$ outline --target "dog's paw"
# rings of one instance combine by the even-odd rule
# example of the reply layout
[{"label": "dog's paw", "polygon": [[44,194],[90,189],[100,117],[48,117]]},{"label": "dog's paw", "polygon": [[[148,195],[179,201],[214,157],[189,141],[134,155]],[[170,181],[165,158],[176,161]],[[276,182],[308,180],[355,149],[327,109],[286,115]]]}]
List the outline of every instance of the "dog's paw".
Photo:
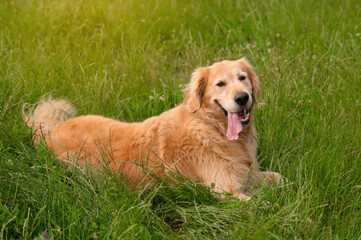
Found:
[{"label": "dog's paw", "polygon": [[273,172],[272,171],[272,176],[270,180],[270,182],[271,180],[273,184],[277,185],[281,185],[282,183],[282,186],[285,182],[284,178],[279,173]]},{"label": "dog's paw", "polygon": [[242,201],[248,201],[252,198],[244,194],[239,194],[238,196],[238,200],[239,199]]},{"label": "dog's paw", "polygon": [[271,185],[283,185],[286,181],[287,183],[287,179],[283,177],[279,173],[275,172],[261,172],[262,176],[263,174],[264,182],[265,182]]}]

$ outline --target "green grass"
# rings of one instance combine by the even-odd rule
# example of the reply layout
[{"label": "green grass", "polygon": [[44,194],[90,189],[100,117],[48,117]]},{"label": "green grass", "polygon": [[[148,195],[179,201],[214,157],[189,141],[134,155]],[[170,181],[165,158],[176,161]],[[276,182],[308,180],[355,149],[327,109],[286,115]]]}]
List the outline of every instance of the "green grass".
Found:
[{"label": "green grass", "polygon": [[[0,4],[0,239],[39,239],[45,230],[52,239],[251,239],[361,239],[361,2],[354,0],[337,1],[285,0],[198,1],[46,0],[2,0]],[[140,121],[169,109],[180,103],[183,98],[182,90],[194,68],[225,59],[237,59],[245,55],[256,68],[263,90],[256,112],[256,123],[259,141],[259,159],[262,168],[277,171],[289,179],[289,184],[279,188],[264,189],[248,203],[221,200],[213,196],[208,189],[183,179],[175,183],[160,179],[152,189],[143,189],[133,192],[114,176],[88,172],[77,168],[66,169],[53,159],[50,151],[41,146],[35,148],[31,142],[31,136],[21,117],[21,108],[24,103],[36,103],[41,96],[50,92],[53,96],[70,100],[81,114],[99,114],[125,121]]]}]

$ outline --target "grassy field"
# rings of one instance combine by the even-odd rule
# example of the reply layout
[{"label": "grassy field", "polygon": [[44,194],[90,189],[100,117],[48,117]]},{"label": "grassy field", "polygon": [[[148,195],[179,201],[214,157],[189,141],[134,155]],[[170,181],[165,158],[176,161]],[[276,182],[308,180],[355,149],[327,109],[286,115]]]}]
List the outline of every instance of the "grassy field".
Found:
[{"label": "grassy field", "polygon": [[[52,239],[293,239],[361,239],[361,2],[356,0],[313,1],[309,0],[255,0],[169,1],[101,0],[1,0],[0,5],[0,239],[42,239],[45,234]],[[35,103],[45,94],[70,100],[81,114],[99,114],[125,121],[140,121],[169,109],[183,101],[182,90],[194,68],[225,59],[237,59],[245,55],[256,68],[263,90],[256,112],[256,124],[259,136],[259,159],[262,169],[277,171],[289,179],[289,183],[277,188],[264,189],[249,202],[226,201],[214,197],[208,189],[186,180],[171,184],[166,180],[159,180],[153,189],[143,189],[133,192],[114,176],[88,172],[83,169],[65,169],[44,146],[34,147],[28,129],[22,121],[21,108],[24,103]]]}]

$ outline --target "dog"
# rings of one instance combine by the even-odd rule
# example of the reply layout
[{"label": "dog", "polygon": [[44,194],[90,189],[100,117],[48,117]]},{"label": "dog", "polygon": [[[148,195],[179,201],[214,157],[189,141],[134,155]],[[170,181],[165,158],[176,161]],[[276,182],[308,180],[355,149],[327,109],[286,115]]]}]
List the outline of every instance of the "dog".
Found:
[{"label": "dog", "polygon": [[41,101],[34,109],[27,113],[23,111],[24,120],[33,130],[36,134],[34,140],[36,145],[40,138],[44,138],[47,146],[51,148],[62,162],[73,162],[101,170],[105,165],[128,181],[132,189],[136,189],[145,177],[145,168],[157,176],[169,176],[171,172],[177,171],[195,181],[199,181],[208,186],[212,186],[215,192],[229,192],[241,200],[249,200],[246,190],[257,183],[266,181],[277,183],[281,182],[281,176],[274,172],[261,172],[256,160],[257,150],[256,130],[254,124],[254,116],[255,104],[260,94],[259,80],[251,65],[245,58],[232,61],[225,60],[206,67],[199,67],[193,73],[189,84],[185,90],[185,99],[180,105],[161,114],[139,123],[126,123],[101,116],[89,115],[74,118],[75,111],[69,102],[65,100],[58,100],[50,99]]}]

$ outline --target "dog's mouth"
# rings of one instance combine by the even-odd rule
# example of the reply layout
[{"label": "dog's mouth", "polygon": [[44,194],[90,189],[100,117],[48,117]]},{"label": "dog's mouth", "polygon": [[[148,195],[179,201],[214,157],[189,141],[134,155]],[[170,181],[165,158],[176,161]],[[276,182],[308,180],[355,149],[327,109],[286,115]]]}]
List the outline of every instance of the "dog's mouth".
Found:
[{"label": "dog's mouth", "polygon": [[[241,120],[243,126],[248,124],[250,121],[250,117],[249,112],[246,108],[242,108],[240,112],[236,113],[234,113],[232,114],[237,114],[240,119],[240,122]],[[228,113],[217,100],[215,101],[217,104],[221,109],[226,117],[227,119],[228,117]]]},{"label": "dog's mouth", "polygon": [[247,125],[250,121],[250,116],[249,112],[246,108],[242,108],[239,112],[230,112],[226,111],[218,101],[215,101],[219,106],[225,115],[228,121],[227,136],[228,140],[237,140],[238,138],[238,134],[242,131],[243,127],[243,126]]}]

